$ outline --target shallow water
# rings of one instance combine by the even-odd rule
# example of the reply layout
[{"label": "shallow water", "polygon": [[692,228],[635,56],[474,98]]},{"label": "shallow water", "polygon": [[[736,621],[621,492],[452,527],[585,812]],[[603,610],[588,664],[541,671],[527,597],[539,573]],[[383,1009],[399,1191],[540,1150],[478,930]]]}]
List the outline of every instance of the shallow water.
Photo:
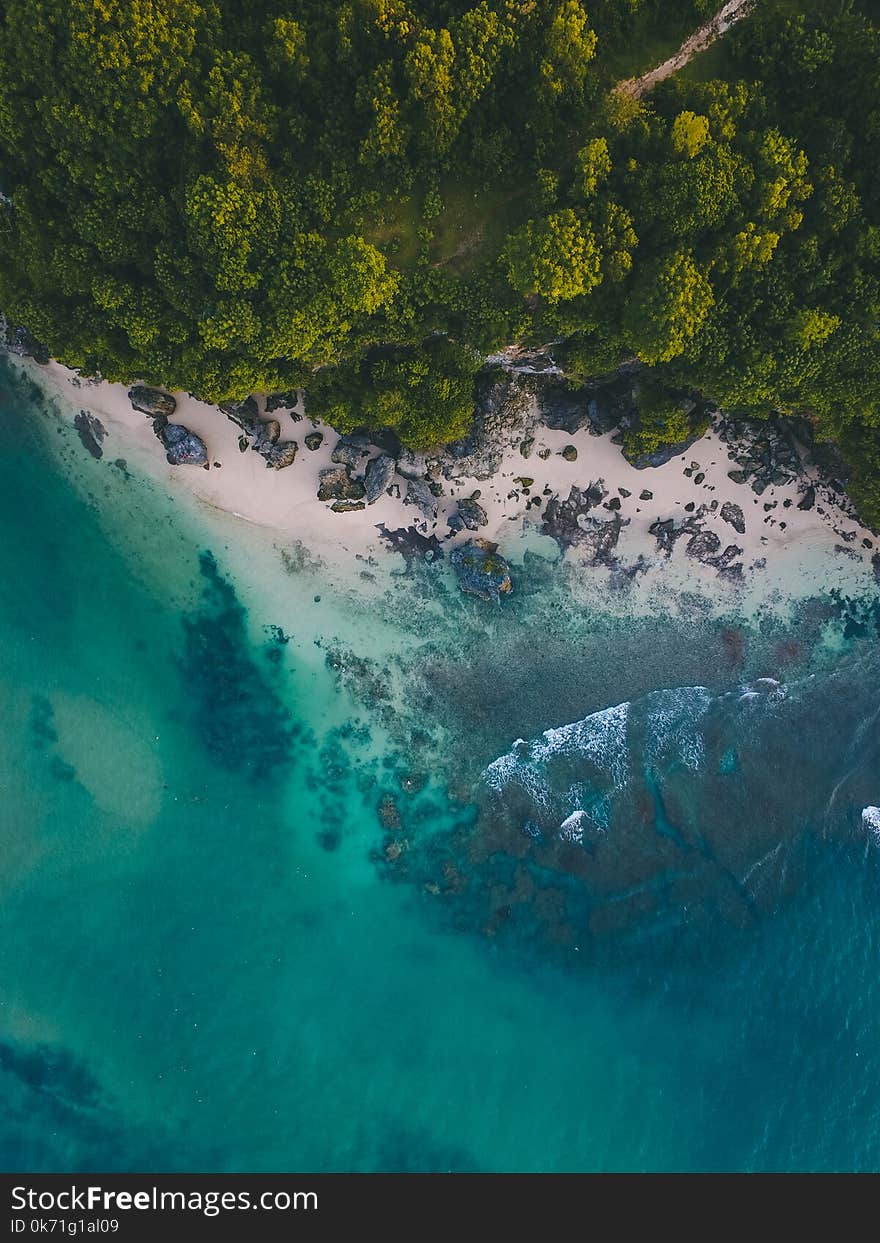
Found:
[{"label": "shallow water", "polygon": [[[588,607],[546,548],[519,565],[516,597],[497,612],[458,596],[445,565],[357,565],[346,583],[295,546],[171,499],[116,461],[113,446],[93,462],[67,424],[4,374],[0,461],[0,900],[0,1167],[7,1169],[317,1170],[870,1169],[880,1164],[880,867],[877,843],[858,806],[879,803],[874,603],[820,599],[745,619],[696,595],[636,616],[624,591]],[[617,734],[578,797],[595,811],[604,773],[630,771],[631,793],[613,806],[614,867],[560,849],[555,833],[570,803],[571,772],[542,772],[570,800],[528,834],[519,805],[494,806],[479,775],[519,737],[533,739],[627,700],[637,727]],[[791,685],[775,726],[764,721],[748,746],[732,711],[706,717],[712,770],[673,743],[651,760],[653,691],[704,685],[704,704],[756,678],[771,676]],[[684,850],[674,834],[705,842],[755,900],[723,902],[704,850]],[[761,887],[743,877],[770,853],[780,861]],[[637,811],[649,777],[652,813]],[[671,729],[694,732],[694,711]]]}]

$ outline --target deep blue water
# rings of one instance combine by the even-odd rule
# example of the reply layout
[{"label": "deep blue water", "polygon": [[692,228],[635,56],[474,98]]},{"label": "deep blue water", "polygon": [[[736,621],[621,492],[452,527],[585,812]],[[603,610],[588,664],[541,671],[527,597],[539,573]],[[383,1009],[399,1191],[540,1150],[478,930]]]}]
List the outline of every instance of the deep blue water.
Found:
[{"label": "deep blue water", "polygon": [[[880,1165],[880,851],[860,808],[879,801],[876,622],[870,603],[813,602],[792,620],[631,619],[580,616],[567,600],[563,571],[536,560],[522,568],[517,599],[498,617],[461,604],[440,567],[415,567],[378,587],[349,592],[248,542],[249,533],[194,517],[119,464],[88,459],[74,434],[7,378],[0,420],[0,1160],[3,1170],[554,1170],[873,1169]],[[480,783],[479,772],[513,743],[590,717],[557,745],[512,751],[520,785]],[[580,842],[559,840],[558,827],[575,808],[589,811]],[[787,685],[784,697],[766,684],[755,705],[739,688],[765,675]],[[590,715],[631,700],[626,729]],[[844,638],[822,645],[830,625]]]}]

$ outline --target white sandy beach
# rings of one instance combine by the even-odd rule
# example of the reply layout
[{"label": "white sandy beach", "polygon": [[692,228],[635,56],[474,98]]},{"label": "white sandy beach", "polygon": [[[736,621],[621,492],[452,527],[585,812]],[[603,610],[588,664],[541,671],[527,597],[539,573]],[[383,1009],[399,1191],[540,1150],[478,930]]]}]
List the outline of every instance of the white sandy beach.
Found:
[{"label": "white sandy beach", "polygon": [[[211,468],[169,465],[148,417],[132,408],[126,385],[87,381],[56,362],[42,367],[29,360],[12,359],[59,402],[63,417],[72,419],[82,409],[98,418],[106,431],[103,454],[109,461],[124,459],[129,466],[164,484],[172,494],[191,493],[198,501],[302,544],[342,570],[348,561],[388,553],[378,527],[393,530],[412,526],[451,547],[475,537],[473,531],[450,535],[447,520],[456,510],[458,500],[478,493],[489,525],[475,534],[495,541],[515,563],[525,545],[554,556],[555,542],[540,534],[542,509],[553,494],[565,499],[571,489],[603,480],[608,497],[595,516],[611,519],[608,503],[616,497],[624,524],[616,552],[623,566],[641,562],[646,577],[661,577],[668,586],[720,582],[717,570],[687,555],[683,538],[667,558],[648,529],[656,520],[687,520],[687,504],[718,506],[704,515],[703,529],[717,533],[723,547],[736,544],[744,571],[742,583],[722,584],[731,591],[762,597],[778,592],[796,595],[818,590],[866,591],[875,581],[872,560],[879,541],[831,500],[814,474],[756,495],[748,485],[731,481],[728,449],[713,430],[681,456],[658,468],[637,470],[626,461],[610,437],[538,428],[534,453],[525,461],[516,448],[506,453],[499,473],[489,480],[444,481],[436,522],[428,523],[415,506],[403,504],[408,480],[397,475],[388,493],[364,510],[338,514],[317,498],[319,472],[329,467],[339,434],[318,421],[282,410],[271,413],[282,424],[281,440],[296,440],[300,448],[294,464],[276,472],[253,450],[239,451],[239,428],[218,409],[179,392],[174,419],[203,438],[209,453]],[[742,508],[747,532],[739,534],[719,514],[728,500]],[[796,507],[808,483],[817,486],[817,505],[806,512]],[[322,431],[324,443],[314,452],[304,447],[305,434]],[[577,461],[568,461],[559,454],[566,444],[577,448]],[[590,577],[608,573],[603,568],[584,567]],[[576,563],[580,552],[572,548],[565,555]],[[541,497],[542,507],[527,507],[533,497]],[[527,491],[517,479],[533,479]],[[639,499],[645,489],[653,494],[650,500]],[[690,477],[682,472],[698,464]]]}]

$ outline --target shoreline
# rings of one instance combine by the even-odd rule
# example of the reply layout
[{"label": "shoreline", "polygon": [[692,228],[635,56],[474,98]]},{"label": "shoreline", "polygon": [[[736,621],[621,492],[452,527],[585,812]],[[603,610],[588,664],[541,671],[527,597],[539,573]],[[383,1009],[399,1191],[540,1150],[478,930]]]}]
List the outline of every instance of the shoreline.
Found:
[{"label": "shoreline", "polygon": [[[779,594],[793,598],[832,589],[859,594],[877,587],[879,539],[845,510],[813,467],[805,466],[797,477],[757,495],[749,485],[729,478],[732,454],[715,422],[705,436],[663,465],[638,470],[626,460],[609,432],[553,430],[541,421],[535,397],[531,394],[534,447],[527,460],[515,445],[502,451],[499,469],[487,479],[464,474],[452,478],[441,467],[463,468],[453,458],[402,453],[389,489],[364,508],[339,513],[317,498],[320,473],[336,466],[330,459],[341,437],[331,428],[303,412],[301,394],[296,407],[265,414],[265,398],[257,398],[260,415],[279,421],[282,440],[299,444],[294,462],[281,470],[271,469],[254,449],[239,450],[240,428],[219,409],[179,392],[173,419],[203,439],[209,455],[209,468],[169,464],[148,416],[132,408],[126,385],[84,379],[55,361],[45,365],[9,354],[9,361],[57,402],[62,416],[72,423],[81,410],[100,422],[100,455],[112,462],[121,459],[175,495],[302,545],[342,572],[393,550],[386,532],[415,535],[446,552],[476,537],[491,540],[514,566],[528,550],[572,565],[579,580],[621,574],[650,588],[703,589],[756,606]],[[451,530],[460,501],[476,498],[487,522],[478,529]],[[372,445],[351,472],[357,479],[380,448]],[[309,451],[303,439],[312,432],[322,433],[321,447]],[[808,488],[816,491],[810,509],[798,508]],[[422,508],[412,500],[412,481],[418,479]],[[436,519],[423,511],[425,501],[436,508]]]}]

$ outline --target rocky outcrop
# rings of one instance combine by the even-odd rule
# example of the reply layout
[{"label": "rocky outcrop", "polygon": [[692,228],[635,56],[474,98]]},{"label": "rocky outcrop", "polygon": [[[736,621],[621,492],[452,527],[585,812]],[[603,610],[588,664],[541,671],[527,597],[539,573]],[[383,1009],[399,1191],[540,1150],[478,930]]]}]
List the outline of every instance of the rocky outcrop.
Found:
[{"label": "rocky outcrop", "polygon": [[497,602],[502,596],[511,593],[512,583],[509,566],[504,558],[498,554],[498,544],[482,539],[475,539],[453,550],[451,560],[462,592],[484,600]]},{"label": "rocky outcrop", "polygon": [[167,461],[173,465],[183,465],[206,466],[208,462],[207,448],[201,438],[180,424],[168,423],[161,430],[160,437],[167,450],[166,455]]},{"label": "rocky outcrop", "polygon": [[816,501],[816,488],[812,485],[808,485],[797,505],[798,510],[803,511],[810,511],[815,507]]},{"label": "rocky outcrop", "polygon": [[561,499],[558,495],[550,498],[544,511],[542,526],[542,533],[556,540],[562,550],[582,544],[586,540],[588,527],[584,520],[591,510],[600,505],[608,495],[601,478],[584,489],[572,486],[566,499]]},{"label": "rocky outcrop", "polygon": [[383,495],[392,482],[395,472],[395,459],[389,454],[382,453],[367,464],[365,475],[366,500],[368,504],[373,504]]},{"label": "rocky outcrop", "polygon": [[298,393],[294,391],[269,395],[266,399],[265,408],[267,414],[272,413],[277,410],[286,410],[295,421],[301,420],[302,416],[293,410],[296,405],[298,400]]},{"label": "rocky outcrop", "polygon": [[710,530],[702,530],[691,536],[686,547],[687,554],[704,562],[715,556],[721,546],[721,541],[718,535]]},{"label": "rocky outcrop", "polygon": [[250,396],[240,401],[224,401],[219,403],[219,409],[245,432],[252,432],[255,425],[259,420],[259,410],[256,400]]},{"label": "rocky outcrop", "polygon": [[323,442],[323,434],[320,432],[313,432],[306,435],[304,440],[306,447],[309,451],[315,451],[319,449]]},{"label": "rocky outcrop", "polygon": [[319,474],[319,484],[318,499],[322,501],[361,501],[365,495],[365,486],[360,480],[352,479],[349,467],[341,465],[323,470]]},{"label": "rocky outcrop", "polygon": [[[784,420],[774,417],[764,420],[751,419],[727,416],[718,423],[718,438],[727,445],[729,458],[737,467],[727,473],[736,483],[749,483],[756,495],[761,495],[768,487],[788,484],[803,473],[803,447],[799,442],[798,431],[803,430],[794,420]],[[804,438],[810,434],[804,429]]]},{"label": "rocky outcrop", "polygon": [[[262,456],[268,468],[278,470],[291,466],[297,456],[298,444],[294,441],[281,441],[281,423],[276,419],[261,419],[257,402],[252,396],[240,401],[220,402],[219,409],[241,429],[240,446],[243,450],[249,448]],[[280,408],[280,404],[273,408]]]},{"label": "rocky outcrop", "polygon": [[[499,367],[485,372],[477,379],[474,422],[467,436],[445,447],[441,465],[442,473],[447,479],[472,478],[487,480],[499,471],[505,451],[516,448],[531,438],[538,421],[538,412],[534,398],[535,390],[540,381],[534,376],[508,373]],[[407,473],[400,462],[397,469],[403,474]]]},{"label": "rocky outcrop", "polygon": [[102,444],[107,434],[106,429],[97,417],[85,410],[81,410],[74,418],[74,424],[81,442],[93,458],[101,459],[103,455]]},{"label": "rocky outcrop", "polygon": [[427,481],[418,479],[411,479],[408,483],[404,504],[416,506],[424,517],[429,521],[435,520],[437,516],[437,501]]},{"label": "rocky outcrop", "polygon": [[563,378],[545,379],[539,386],[537,392],[542,422],[551,429],[565,431],[571,435],[586,427],[592,435],[603,435],[621,426],[628,426],[633,420],[635,409],[632,379],[628,373],[623,372],[605,380],[594,381],[581,386],[575,386]]},{"label": "rocky outcrop", "polygon": [[622,452],[627,461],[636,469],[640,470],[657,468],[666,464],[673,459],[685,453],[707,433],[705,427],[698,427],[685,439],[676,443],[662,446],[650,453],[629,454],[624,445]]},{"label": "rocky outcrop", "polygon": [[23,358],[31,358],[40,365],[47,365],[50,361],[50,354],[48,349],[32,335],[27,329],[22,326],[9,325],[4,317],[0,316],[0,348],[15,356]]},{"label": "rocky outcrop", "polygon": [[177,404],[176,399],[170,394],[142,385],[134,385],[127,394],[134,409],[152,418],[171,418],[175,412]]},{"label": "rocky outcrop", "polygon": [[680,524],[676,524],[675,519],[657,520],[650,525],[649,532],[656,538],[658,551],[664,553],[667,557],[671,555],[678,540],[684,536],[694,537],[701,533],[703,526],[701,518],[695,515],[691,515]]}]

